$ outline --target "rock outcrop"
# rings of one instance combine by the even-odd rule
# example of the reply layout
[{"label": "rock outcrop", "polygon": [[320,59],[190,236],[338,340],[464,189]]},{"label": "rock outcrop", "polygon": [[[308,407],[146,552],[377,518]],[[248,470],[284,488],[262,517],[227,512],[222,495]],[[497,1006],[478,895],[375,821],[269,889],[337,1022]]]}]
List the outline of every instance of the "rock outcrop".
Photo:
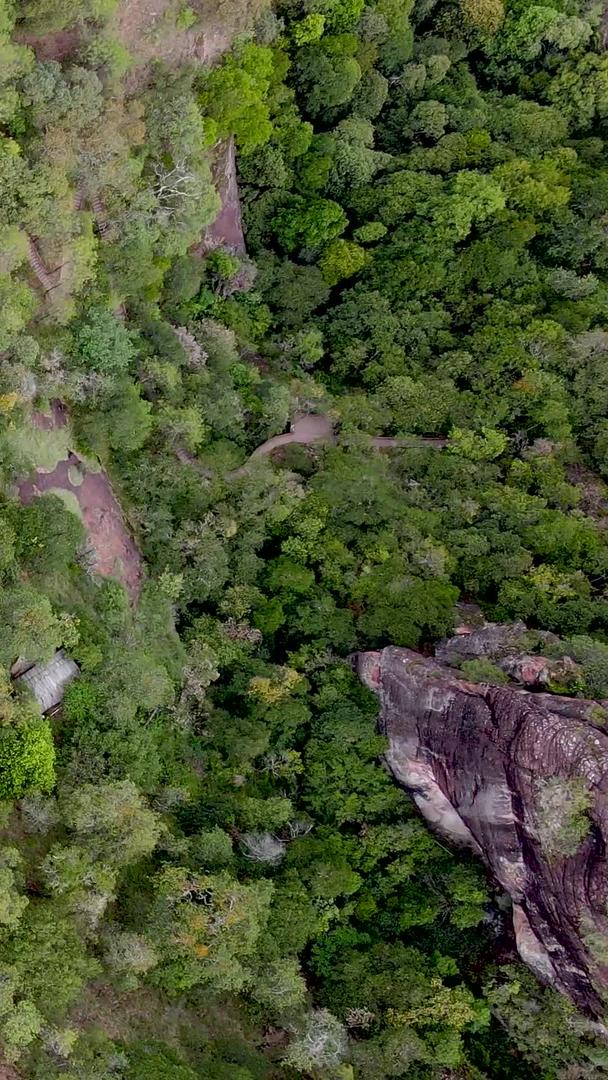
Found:
[{"label": "rock outcrop", "polygon": [[[521,957],[541,979],[566,993],[587,1015],[601,1016],[608,984],[608,864],[605,857],[608,838],[608,736],[602,728],[608,718],[607,704],[466,680],[458,670],[404,648],[390,647],[378,652],[359,653],[354,660],[361,678],[381,699],[380,725],[388,740],[386,762],[398,782],[408,789],[428,822],[452,841],[467,844],[483,858],[500,887],[512,897],[515,938]],[[501,635],[509,655],[525,629],[521,623]],[[486,654],[496,655],[497,628],[483,628],[474,632],[494,641]],[[468,646],[463,642],[437,649],[444,658]]]}]

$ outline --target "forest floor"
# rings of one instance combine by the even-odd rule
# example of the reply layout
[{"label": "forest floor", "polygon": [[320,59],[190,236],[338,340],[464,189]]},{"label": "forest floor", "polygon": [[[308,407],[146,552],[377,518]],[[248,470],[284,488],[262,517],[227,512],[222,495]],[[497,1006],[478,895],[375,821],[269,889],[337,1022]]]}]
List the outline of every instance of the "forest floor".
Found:
[{"label": "forest floor", "polygon": [[[214,65],[229,48],[235,36],[250,26],[268,4],[268,0],[244,0],[240,3],[215,0],[121,0],[115,19],[115,32],[135,60],[134,67],[127,77],[127,88],[131,93],[145,84],[152,61],[160,60],[172,69],[190,61]],[[187,8],[196,15],[198,20],[189,28],[179,27],[179,17]]]},{"label": "forest floor", "polygon": [[[174,70],[187,62],[215,64],[231,46],[234,37],[252,25],[269,4],[269,0],[240,0],[239,4],[231,0],[121,0],[109,28],[123,44],[133,58],[133,67],[126,77],[125,86],[127,93],[135,93],[145,85],[153,62],[159,60]],[[19,31],[14,36],[15,40],[32,48],[38,60],[50,60],[63,61],[77,52],[82,39],[82,31],[78,26],[40,35]],[[180,17],[186,9],[196,15],[196,20],[191,27],[180,26]]]},{"label": "forest floor", "polygon": [[37,59],[43,61],[54,60],[60,62],[73,54],[79,47],[82,35],[79,27],[70,27],[70,28],[48,33],[40,36],[24,32],[18,32],[14,34],[14,40],[33,49]]},{"label": "forest floor", "polygon": [[[33,479],[21,482],[18,489],[21,500],[27,504],[40,494],[50,492],[64,498],[67,506],[80,514],[85,527],[94,557],[94,569],[100,576],[115,578],[124,585],[132,601],[136,603],[140,590],[143,570],[141,554],[127,526],[107,473],[102,469],[95,471],[75,453],[70,451],[67,457],[58,462],[51,471],[38,468]],[[65,409],[60,403],[54,403],[51,415],[35,413],[32,418],[34,426],[46,432],[66,425],[67,417]]]},{"label": "forest floor", "polygon": [[20,1075],[11,1065],[0,1062],[0,1080],[21,1080]]},{"label": "forest floor", "polygon": [[[183,29],[176,25],[177,9],[174,0],[122,0],[115,17],[115,33],[133,57],[134,64],[126,79],[126,88],[129,93],[135,93],[146,83],[152,62],[158,59],[174,69],[186,61],[203,62],[207,60],[207,50],[215,48],[213,41],[213,29],[204,30],[199,19],[191,28]],[[192,9],[198,13],[197,4],[193,2]]]}]

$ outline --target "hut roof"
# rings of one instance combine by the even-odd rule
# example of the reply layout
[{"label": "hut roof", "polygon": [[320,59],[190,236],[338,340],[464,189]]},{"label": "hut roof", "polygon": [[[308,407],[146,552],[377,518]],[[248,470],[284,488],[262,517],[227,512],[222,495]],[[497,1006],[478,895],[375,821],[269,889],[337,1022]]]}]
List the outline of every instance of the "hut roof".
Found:
[{"label": "hut roof", "polygon": [[67,686],[79,673],[79,669],[76,663],[66,655],[64,651],[60,649],[51,660],[46,663],[34,665],[14,679],[15,683],[28,688],[38,703],[40,708],[43,713],[49,712],[59,704],[63,698]]}]

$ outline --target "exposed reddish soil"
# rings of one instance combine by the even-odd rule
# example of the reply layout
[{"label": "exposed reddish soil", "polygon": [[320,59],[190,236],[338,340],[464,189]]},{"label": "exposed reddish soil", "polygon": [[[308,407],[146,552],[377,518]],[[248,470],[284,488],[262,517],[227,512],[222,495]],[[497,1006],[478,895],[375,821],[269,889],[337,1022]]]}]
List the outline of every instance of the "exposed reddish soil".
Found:
[{"label": "exposed reddish soil", "polygon": [[[37,471],[34,479],[22,482],[18,487],[20,499],[27,504],[37,496],[51,489],[59,489],[71,492],[77,499],[90,543],[95,555],[95,571],[102,576],[118,579],[126,588],[133,602],[137,601],[141,584],[143,570],[142,557],[125,521],[106,471],[91,472],[75,453],[70,452],[67,458],[59,462],[52,472]],[[46,431],[64,427],[67,421],[67,407],[58,401],[53,401],[50,415],[39,412],[33,414],[32,421],[36,427]],[[83,477],[82,484],[74,485],[68,476],[71,468],[77,468]]]},{"label": "exposed reddish soil", "polygon": [[51,402],[51,409],[50,413],[46,413],[39,411],[32,413],[31,420],[33,425],[40,430],[55,430],[66,426],[68,418],[68,410],[64,403],[56,399]]},{"label": "exposed reddish soil", "polygon": [[579,489],[580,497],[579,508],[592,518],[603,528],[608,529],[608,488],[604,482],[590,470],[579,464],[573,464],[567,468],[568,481]]},{"label": "exposed reddish soil", "polygon": [[[71,492],[78,501],[87,533],[95,555],[95,571],[102,576],[116,578],[124,585],[133,601],[137,601],[142,577],[142,562],[140,553],[126,525],[107,474],[103,471],[96,473],[88,472],[80,458],[71,452],[66,460],[61,461],[51,473],[37,472],[34,481],[26,481],[19,485],[19,496],[26,505],[43,492],[53,489],[60,489]],[[76,466],[84,476],[82,483],[76,487],[69,479],[69,470]]]},{"label": "exposed reddish soil", "polygon": [[76,52],[81,43],[81,31],[79,27],[72,27],[38,36],[30,33],[17,31],[14,35],[15,41],[20,44],[29,46],[34,52],[39,61],[55,60],[60,62]]},{"label": "exposed reddish soil", "polygon": [[[134,67],[126,77],[126,89],[133,94],[143,87],[149,78],[152,62],[158,59],[171,68],[176,68],[189,60],[202,61],[206,59],[205,41],[206,35],[200,22],[188,30],[180,30],[175,24],[175,18],[170,16],[176,5],[170,0],[122,0],[115,17],[114,28],[116,34],[124,44],[134,60]],[[194,0],[189,5],[196,11],[200,5]]]},{"label": "exposed reddish soil", "polygon": [[21,1074],[16,1071],[13,1066],[6,1064],[0,1063],[0,1080],[22,1080]]},{"label": "exposed reddish soil", "polygon": [[217,145],[212,168],[214,183],[221,200],[221,208],[215,220],[206,229],[199,245],[193,249],[194,253],[202,256],[218,247],[226,247],[238,255],[245,256],[246,250],[242,224],[240,201],[237,180],[236,160],[234,139],[231,138]]}]

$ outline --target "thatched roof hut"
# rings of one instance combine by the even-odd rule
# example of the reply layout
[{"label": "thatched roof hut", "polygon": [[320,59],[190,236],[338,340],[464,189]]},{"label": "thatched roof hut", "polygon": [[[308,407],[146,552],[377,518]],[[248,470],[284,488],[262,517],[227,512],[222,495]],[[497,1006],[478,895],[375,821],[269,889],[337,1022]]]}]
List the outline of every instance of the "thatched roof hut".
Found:
[{"label": "thatched roof hut", "polygon": [[66,655],[63,650],[59,650],[51,660],[45,663],[35,664],[20,672],[14,679],[15,684],[26,687],[34,697],[43,713],[52,712],[61,702],[68,684],[79,674],[79,669],[76,663]]}]

